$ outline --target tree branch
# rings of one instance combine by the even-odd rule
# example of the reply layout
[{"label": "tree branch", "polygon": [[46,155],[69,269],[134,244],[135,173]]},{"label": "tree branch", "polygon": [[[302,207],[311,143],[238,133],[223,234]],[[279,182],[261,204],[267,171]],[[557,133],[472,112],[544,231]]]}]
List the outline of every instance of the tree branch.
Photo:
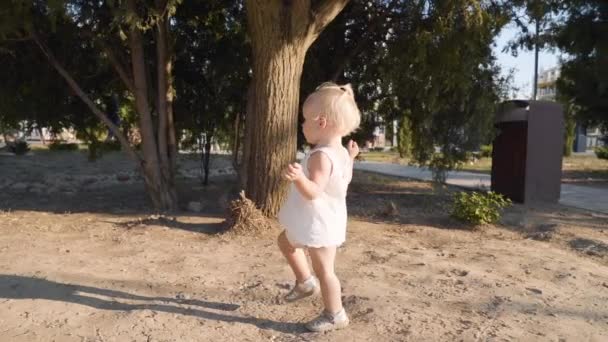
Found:
[{"label": "tree branch", "polygon": [[128,140],[120,130],[120,128],[113,123],[104,112],[99,109],[68,72],[59,62],[50,50],[39,38],[35,32],[32,32],[32,37],[34,41],[51,64],[64,79],[72,89],[87,106],[110,130],[118,139],[123,147],[134,160],[141,166],[142,160],[141,158],[128,142]]},{"label": "tree branch", "polygon": [[324,0],[315,8],[311,9],[311,13],[312,19],[310,30],[314,38],[313,37],[313,41],[322,31],[344,8],[349,1],[350,0]]},{"label": "tree branch", "polygon": [[119,57],[115,52],[103,39],[98,37],[89,29],[82,29],[82,33],[85,37],[89,37],[91,40],[99,45],[101,49],[107,56],[112,66],[129,91],[133,94],[135,94],[135,88],[133,78],[131,74],[127,70],[124,64]]},{"label": "tree branch", "polygon": [[[357,43],[357,45],[346,55],[338,66],[334,73],[332,77],[332,81],[336,82],[348,64],[350,64],[351,60],[356,56],[371,42],[370,35],[363,35]],[[381,23],[381,20],[385,18],[381,16],[376,18],[368,28],[368,32],[373,32],[377,30]]]},{"label": "tree branch", "polygon": [[104,43],[100,42],[103,50],[106,54],[111,64],[129,91],[133,94],[135,94],[135,88],[134,84],[133,79],[127,71],[124,66],[111,48]]}]

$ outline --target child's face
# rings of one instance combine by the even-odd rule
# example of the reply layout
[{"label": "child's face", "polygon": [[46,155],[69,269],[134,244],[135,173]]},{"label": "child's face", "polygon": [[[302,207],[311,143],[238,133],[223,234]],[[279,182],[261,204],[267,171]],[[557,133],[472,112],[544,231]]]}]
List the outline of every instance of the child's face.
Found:
[{"label": "child's face", "polygon": [[303,132],[307,142],[310,144],[318,144],[321,139],[324,135],[327,128],[327,119],[317,112],[315,106],[305,106],[303,109],[303,114],[304,120],[302,124]]}]

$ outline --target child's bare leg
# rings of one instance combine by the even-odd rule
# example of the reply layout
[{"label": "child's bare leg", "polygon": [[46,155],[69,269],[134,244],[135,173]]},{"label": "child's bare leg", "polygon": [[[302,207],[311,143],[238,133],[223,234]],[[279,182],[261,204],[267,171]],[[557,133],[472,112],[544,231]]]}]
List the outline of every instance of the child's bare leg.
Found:
[{"label": "child's bare leg", "polygon": [[311,331],[319,332],[345,328],[349,323],[348,317],[342,306],[340,283],[334,272],[334,265],[336,253],[336,247],[325,247],[323,248],[310,248],[309,251],[312,261],[313,268],[320,281],[322,294],[325,307],[325,311],[318,317],[309,322],[304,326]]},{"label": "child's bare leg", "polygon": [[326,312],[333,314],[340,312],[343,308],[341,298],[341,288],[339,280],[335,274],[334,267],[337,247],[324,247],[322,248],[309,248],[309,252],[314,270],[316,275],[319,279],[321,287],[321,291]]},{"label": "child's bare leg", "polygon": [[302,283],[311,277],[311,272],[307,262],[306,256],[302,248],[294,248],[286,237],[284,231],[278,236],[278,244],[281,251],[287,260],[295,276],[298,283]]}]

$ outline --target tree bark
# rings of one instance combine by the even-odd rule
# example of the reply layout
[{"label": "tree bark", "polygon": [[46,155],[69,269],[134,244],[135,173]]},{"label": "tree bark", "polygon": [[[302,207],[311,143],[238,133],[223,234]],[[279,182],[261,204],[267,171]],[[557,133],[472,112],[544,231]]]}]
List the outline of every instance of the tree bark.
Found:
[{"label": "tree bark", "polygon": [[172,105],[172,93],[170,88],[171,68],[171,62],[168,51],[168,14],[165,13],[166,1],[158,0],[156,2],[159,13],[164,13],[157,23],[156,28],[157,67],[158,127],[157,134],[158,136],[157,145],[162,179],[161,180],[162,191],[171,197],[171,203],[177,203],[177,195],[175,190],[172,165],[173,154],[169,143],[170,139],[169,117],[172,112],[170,108]]},{"label": "tree bark", "polygon": [[211,145],[213,138],[213,130],[209,130],[205,135],[205,139],[204,150],[202,151],[203,155],[203,162],[204,176],[203,185],[207,186],[208,184],[210,164],[210,155]]},{"label": "tree bark", "polygon": [[322,0],[316,8],[312,8],[310,1],[282,1],[276,0],[260,2],[253,0],[246,0],[249,33],[252,41],[253,57],[253,78],[248,100],[244,162],[246,173],[243,183],[248,197],[268,216],[276,216],[286,192],[286,183],[282,179],[282,170],[295,159],[300,82],[303,64],[307,50],[327,24],[344,8],[348,0]]},{"label": "tree bark", "polygon": [[273,56],[261,56],[258,50],[258,61],[254,62],[254,73],[260,76],[255,78],[254,84],[256,96],[253,108],[253,114],[247,125],[251,127],[248,146],[250,150],[247,163],[247,183],[246,192],[249,198],[255,202],[265,214],[270,215],[276,214],[282,202],[286,188],[286,183],[282,180],[281,173],[288,164],[294,160],[296,149],[298,107],[299,103],[299,86],[304,58],[304,52],[296,47],[279,47],[266,45],[266,52]]},{"label": "tree bark", "polygon": [[[159,150],[157,142],[149,103],[148,92],[149,87],[145,65],[145,58],[142,35],[140,31],[135,25],[131,25],[129,31],[129,43],[131,51],[131,59],[134,81],[136,106],[139,117],[140,132],[142,140],[142,149],[144,157],[143,170],[145,183],[148,195],[152,201],[155,208],[159,210],[170,211],[177,209],[177,205],[176,196],[170,190],[170,186],[164,179],[159,158]],[[135,0],[127,0],[127,10],[132,17],[137,17],[137,13]]]},{"label": "tree bark", "polygon": [[246,115],[244,124],[244,128],[245,132],[244,136],[243,153],[239,170],[238,172],[239,176],[239,181],[241,189],[247,189],[247,183],[248,161],[252,152],[252,147],[250,143],[252,139],[253,124],[248,124],[248,119],[250,117],[252,121],[255,114],[254,110],[255,106],[255,94],[254,81],[253,78],[250,82],[247,93]]},{"label": "tree bark", "polygon": [[168,0],[156,0],[159,13],[162,13],[162,18],[157,25],[158,29],[158,35],[157,48],[158,52],[164,54],[163,59],[159,58],[159,62],[163,67],[164,72],[165,88],[162,94],[159,90],[159,97],[165,98],[166,118],[167,146],[169,177],[171,184],[174,184],[174,180],[178,154],[178,143],[175,128],[173,105],[175,92],[173,86],[173,58],[174,54],[172,42],[170,35],[170,16],[167,10]]},{"label": "tree bark", "polygon": [[233,145],[232,158],[233,158],[232,162],[234,170],[238,172],[239,160],[239,154],[241,143],[241,129],[242,125],[241,122],[241,118],[242,114],[238,113],[235,118],[234,129]]},{"label": "tree bark", "polygon": [[37,130],[40,136],[40,138],[42,145],[46,145],[46,140],[44,136],[43,129],[39,127],[38,126]]},{"label": "tree bark", "polygon": [[[174,117],[173,104],[174,100],[173,77],[172,71],[173,65],[172,61],[169,57],[167,67],[168,80],[167,99],[167,121],[168,143],[169,163],[170,175],[172,182],[174,182],[175,172],[177,165],[178,148],[178,144],[176,134]],[[170,57],[173,54],[169,54]]]},{"label": "tree bark", "polygon": [[103,43],[101,43],[101,47],[105,53],[112,66],[129,91],[134,94],[135,92],[135,88],[132,77],[128,73],[125,68],[123,64],[118,57],[111,48]]}]

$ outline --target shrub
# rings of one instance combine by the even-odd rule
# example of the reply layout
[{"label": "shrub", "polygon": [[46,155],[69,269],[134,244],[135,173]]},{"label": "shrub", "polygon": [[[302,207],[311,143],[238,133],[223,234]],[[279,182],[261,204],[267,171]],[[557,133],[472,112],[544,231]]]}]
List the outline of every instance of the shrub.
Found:
[{"label": "shrub", "polygon": [[608,146],[603,146],[605,147],[598,147],[595,149],[595,153],[598,158],[603,159],[608,159]]},{"label": "shrub", "polygon": [[479,192],[460,192],[455,194],[451,214],[451,216],[461,221],[476,225],[491,223],[497,222],[500,218],[501,214],[501,209],[505,208],[511,205],[511,201],[498,193],[492,192],[483,193]]},{"label": "shrub", "polygon": [[18,140],[11,142],[7,143],[8,150],[16,155],[25,155],[30,149],[29,145],[26,141],[22,140]]},{"label": "shrub", "polygon": [[67,143],[60,141],[54,141],[48,146],[50,151],[74,151],[78,150],[78,144],[74,143]]},{"label": "shrub", "polygon": [[481,157],[489,158],[492,157],[492,152],[493,148],[492,145],[482,145],[480,148],[480,153]]},{"label": "shrub", "polygon": [[88,152],[87,157],[89,162],[93,162],[97,160],[102,157],[103,153],[103,151],[101,147],[101,143],[99,142],[93,141],[95,142],[90,142],[87,146],[87,150]]},{"label": "shrub", "polygon": [[107,142],[103,142],[99,143],[100,147],[104,152],[119,151],[121,150],[121,145],[119,141],[105,141]]},{"label": "shrub", "polygon": [[121,147],[120,142],[116,141],[105,141],[103,142],[95,141],[88,144],[88,160],[92,162],[96,161],[102,157],[104,153],[115,151],[120,151]]}]

